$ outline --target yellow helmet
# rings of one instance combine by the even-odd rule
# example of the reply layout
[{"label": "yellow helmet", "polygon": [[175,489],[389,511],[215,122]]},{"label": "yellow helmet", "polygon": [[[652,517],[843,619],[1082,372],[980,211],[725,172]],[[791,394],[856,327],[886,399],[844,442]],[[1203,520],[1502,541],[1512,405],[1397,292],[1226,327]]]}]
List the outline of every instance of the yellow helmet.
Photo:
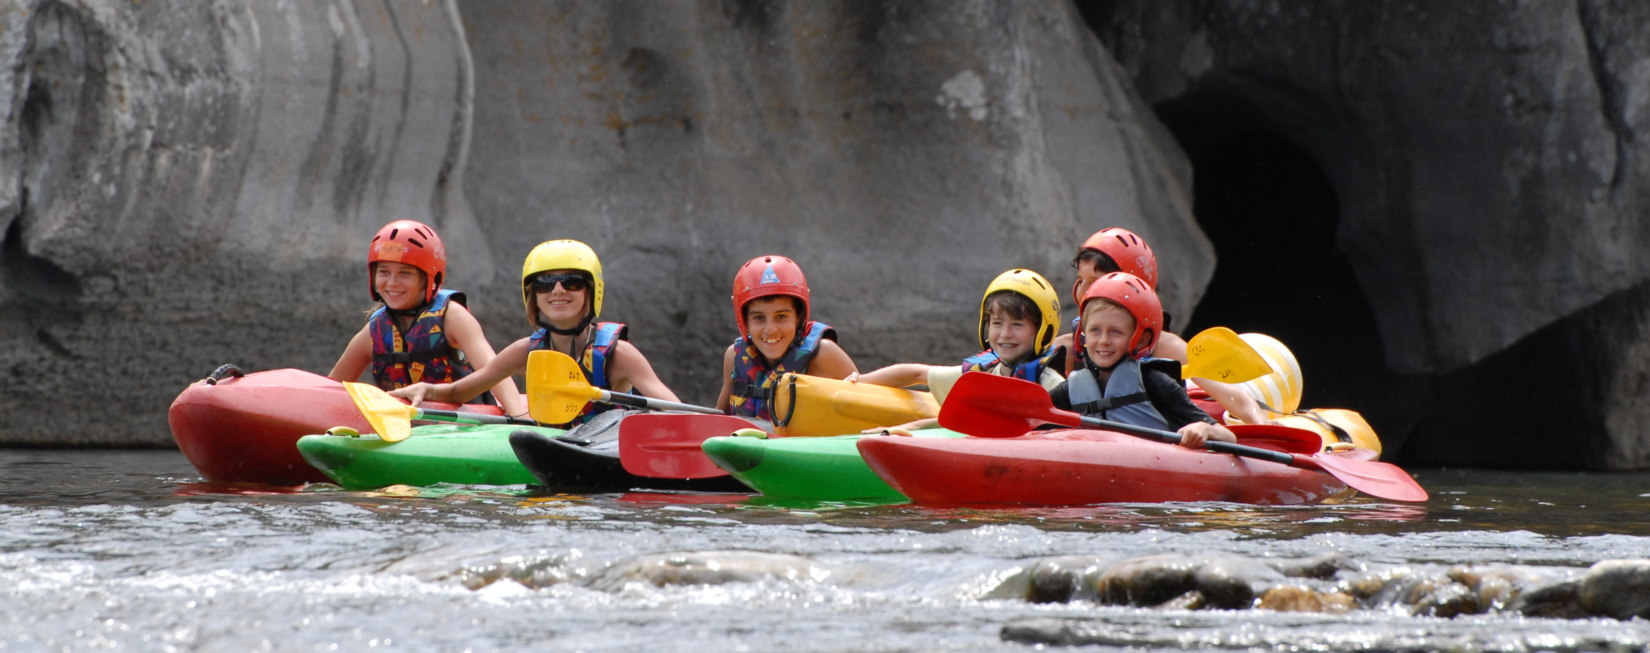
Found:
[{"label": "yellow helmet", "polygon": [[1291,414],[1299,408],[1302,396],[1303,382],[1301,370],[1296,358],[1284,344],[1270,336],[1258,333],[1242,333],[1239,337],[1258,351],[1274,371],[1270,374],[1239,384],[1259,400],[1274,410]]},{"label": "yellow helmet", "polygon": [[1060,301],[1056,292],[1048,281],[1038,273],[1025,269],[1013,269],[998,275],[987,288],[980,303],[979,340],[982,349],[989,347],[988,338],[989,316],[987,310],[987,300],[991,295],[1000,291],[1009,291],[1023,296],[1032,301],[1039,311],[1041,320],[1035,341],[1036,345],[1033,355],[1041,355],[1053,340],[1059,327],[1060,317]]},{"label": "yellow helmet", "polygon": [[593,286],[585,324],[601,314],[604,291],[604,283],[601,265],[596,253],[586,244],[576,240],[562,239],[543,242],[531,250],[524,261],[522,275],[522,293],[527,319],[536,327],[541,326],[531,286],[533,277],[545,272],[556,270],[572,270],[587,273],[591,278]]}]

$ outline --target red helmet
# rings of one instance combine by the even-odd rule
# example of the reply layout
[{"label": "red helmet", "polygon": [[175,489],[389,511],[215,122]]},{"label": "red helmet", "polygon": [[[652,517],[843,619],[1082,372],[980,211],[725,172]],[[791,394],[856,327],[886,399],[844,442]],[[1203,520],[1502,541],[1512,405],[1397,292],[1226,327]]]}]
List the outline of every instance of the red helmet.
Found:
[{"label": "red helmet", "polygon": [[1079,250],[1096,250],[1110,257],[1119,266],[1119,271],[1127,273],[1139,278],[1146,282],[1150,288],[1155,289],[1158,277],[1155,255],[1145,241],[1133,232],[1123,228],[1111,227],[1097,232],[1084,241]]},{"label": "red helmet", "polygon": [[749,340],[745,319],[744,307],[752,300],[772,296],[790,296],[798,299],[800,304],[799,326],[808,322],[810,297],[809,289],[801,267],[787,257],[775,255],[755,257],[742,265],[734,279],[732,301],[741,336]]},{"label": "red helmet", "polygon": [[[1142,357],[1153,349],[1160,333],[1163,313],[1159,297],[1143,280],[1131,274],[1120,272],[1112,272],[1095,281],[1086,291],[1079,307],[1079,315],[1086,315],[1086,307],[1093,299],[1106,299],[1122,306],[1134,317],[1136,324],[1127,348],[1135,358]],[[1077,337],[1081,338],[1083,328],[1079,328]]]},{"label": "red helmet", "polygon": [[382,227],[371,241],[368,254],[369,288],[373,300],[382,301],[371,278],[376,263],[387,261],[410,265],[422,271],[426,278],[426,289],[424,303],[432,301],[444,278],[446,258],[443,244],[432,228],[419,222],[410,220],[396,220]]}]

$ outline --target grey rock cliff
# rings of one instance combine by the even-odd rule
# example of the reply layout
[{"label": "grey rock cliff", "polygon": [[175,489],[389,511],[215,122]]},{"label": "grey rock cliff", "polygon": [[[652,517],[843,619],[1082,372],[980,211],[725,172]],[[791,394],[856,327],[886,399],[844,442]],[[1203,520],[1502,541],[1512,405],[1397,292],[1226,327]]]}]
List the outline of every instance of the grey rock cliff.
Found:
[{"label": "grey rock cliff", "polygon": [[399,217],[426,220],[441,232],[452,260],[449,286],[465,289],[497,347],[524,335],[518,283],[521,257],[538,241],[571,236],[594,245],[608,270],[607,318],[631,322],[635,341],[687,401],[713,400],[721,351],[736,333],[727,296],[734,270],[750,256],[783,252],[804,265],[816,294],[815,316],[839,327],[862,369],[900,360],[949,362],[972,352],[979,294],[996,273],[1015,266],[1039,269],[1064,287],[1072,242],[1107,224],[1136,228],[1173,257],[1167,303],[1188,312],[1212,271],[1211,249],[1190,216],[1187,163],[1072,7],[1064,3],[495,2],[477,3],[130,3],[12,1],[4,10],[0,209],[5,217],[0,356],[14,380],[0,395],[0,443],[166,445],[165,408],[181,387],[226,361],[251,369],[295,367],[325,372],[363,316],[365,242],[380,224]]}]

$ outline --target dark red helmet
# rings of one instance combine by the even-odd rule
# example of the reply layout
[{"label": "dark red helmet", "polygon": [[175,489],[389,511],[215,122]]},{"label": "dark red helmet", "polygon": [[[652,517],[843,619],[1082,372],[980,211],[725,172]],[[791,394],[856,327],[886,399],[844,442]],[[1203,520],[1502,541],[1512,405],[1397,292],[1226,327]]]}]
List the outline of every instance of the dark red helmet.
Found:
[{"label": "dark red helmet", "polygon": [[[1110,227],[1097,232],[1084,241],[1078,251],[1095,250],[1111,258],[1117,265],[1120,271],[1136,276],[1146,282],[1152,289],[1156,288],[1158,277],[1157,263],[1153,252],[1144,240],[1132,231],[1117,227]],[[1074,301],[1082,299],[1074,296]]]}]

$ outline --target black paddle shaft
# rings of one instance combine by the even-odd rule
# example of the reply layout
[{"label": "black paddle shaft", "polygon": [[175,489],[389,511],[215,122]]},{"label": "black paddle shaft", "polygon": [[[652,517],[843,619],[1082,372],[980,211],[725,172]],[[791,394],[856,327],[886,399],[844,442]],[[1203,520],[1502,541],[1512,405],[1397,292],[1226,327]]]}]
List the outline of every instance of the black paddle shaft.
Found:
[{"label": "black paddle shaft", "polygon": [[420,419],[438,418],[442,421],[459,422],[459,423],[470,422],[481,424],[502,424],[535,425],[537,422],[505,416],[435,409],[424,409],[420,408],[418,414]]},{"label": "black paddle shaft", "polygon": [[[1294,465],[1295,459],[1292,454],[1223,441],[1210,440],[1205,443],[1205,448],[1218,453],[1224,453],[1259,459],[1286,465]],[[1178,444],[1182,438],[1178,433],[1088,417],[1081,417],[1083,426],[1097,429],[1118,431],[1148,438],[1171,444]]]}]

